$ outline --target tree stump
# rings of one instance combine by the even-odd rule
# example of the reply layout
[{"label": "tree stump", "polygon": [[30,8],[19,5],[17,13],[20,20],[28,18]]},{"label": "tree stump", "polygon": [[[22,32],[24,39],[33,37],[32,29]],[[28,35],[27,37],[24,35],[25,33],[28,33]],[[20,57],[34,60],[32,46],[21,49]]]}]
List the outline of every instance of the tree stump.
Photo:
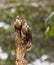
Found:
[{"label": "tree stump", "polygon": [[[26,61],[24,57],[27,51],[29,51],[31,49],[31,43],[30,40],[32,37],[31,37],[30,29],[28,27],[30,26],[27,26],[25,23],[25,22],[22,21],[19,16],[16,17],[16,21],[14,22],[14,27],[15,27],[14,37],[15,37],[15,45],[16,45],[16,65],[27,65],[28,62],[27,62],[27,60]],[[22,36],[23,31],[26,31],[26,34],[24,34],[25,35],[25,39],[24,39],[24,36]],[[24,26],[23,31],[22,30],[23,25],[26,25],[26,26]],[[25,39],[28,39],[25,41]],[[27,36],[26,35],[27,34]],[[22,32],[22,33],[21,32]],[[28,33],[28,34],[27,34]],[[28,41],[27,41],[28,40]]]},{"label": "tree stump", "polygon": [[15,39],[16,51],[16,65],[27,65],[28,61],[27,63],[27,59],[26,61],[24,57],[26,52],[30,50],[31,46],[31,43],[28,43],[26,46],[23,39],[22,41],[22,37],[21,39],[19,31],[15,31],[14,33]]}]

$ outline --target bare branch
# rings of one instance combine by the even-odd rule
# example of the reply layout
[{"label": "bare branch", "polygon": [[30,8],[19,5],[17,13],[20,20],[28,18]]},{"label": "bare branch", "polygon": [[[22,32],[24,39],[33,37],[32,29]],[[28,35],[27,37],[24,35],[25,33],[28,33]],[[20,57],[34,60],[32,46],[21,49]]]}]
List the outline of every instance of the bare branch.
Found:
[{"label": "bare branch", "polygon": [[26,3],[22,2],[24,3],[17,3],[5,4],[0,4],[0,9],[4,9],[17,7],[22,6],[32,6],[37,8],[39,5],[39,4],[32,2],[34,3]]}]

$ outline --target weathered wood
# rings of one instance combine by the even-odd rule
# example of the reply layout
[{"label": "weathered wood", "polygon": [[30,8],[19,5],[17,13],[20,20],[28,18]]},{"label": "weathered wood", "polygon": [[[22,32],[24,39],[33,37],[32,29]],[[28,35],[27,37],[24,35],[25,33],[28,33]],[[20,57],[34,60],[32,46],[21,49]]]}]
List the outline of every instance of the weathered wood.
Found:
[{"label": "weathered wood", "polygon": [[31,46],[31,43],[29,43],[25,44],[24,41],[23,39],[22,41],[22,37],[21,39],[19,31],[15,31],[14,33],[15,39],[16,51],[16,65],[27,65],[28,61],[27,63],[27,59],[26,61],[24,57],[26,52],[30,50]]}]

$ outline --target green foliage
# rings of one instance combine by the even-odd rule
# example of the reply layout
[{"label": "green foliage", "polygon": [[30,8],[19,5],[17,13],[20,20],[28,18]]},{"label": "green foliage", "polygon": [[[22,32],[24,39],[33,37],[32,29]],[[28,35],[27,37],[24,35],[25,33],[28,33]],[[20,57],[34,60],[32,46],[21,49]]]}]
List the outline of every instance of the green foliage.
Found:
[{"label": "green foliage", "polygon": [[[53,52],[54,50],[54,46],[53,42],[54,44],[53,38],[54,40],[54,16],[48,20],[46,24],[45,23],[46,18],[48,17],[50,13],[54,10],[54,8],[50,6],[49,9],[50,7],[49,11],[50,10],[48,14],[47,5],[45,4],[49,4],[49,1],[40,1],[44,3],[44,6],[46,6],[45,10],[44,8],[40,6],[37,8],[36,8],[32,6],[21,6],[12,8],[4,9],[0,9],[0,20],[1,22],[5,22],[5,23],[10,25],[11,26],[7,29],[2,28],[4,27],[0,27],[0,46],[2,47],[3,51],[7,53],[8,54],[8,58],[4,61],[1,59],[0,59],[3,64],[0,64],[1,65],[15,65],[14,62],[15,64],[14,60],[15,62],[15,55],[12,55],[11,52],[14,51],[15,53],[15,46],[14,35],[14,31],[15,31],[13,26],[13,22],[14,22],[17,15],[18,15],[23,19],[27,19],[28,21],[28,25],[31,27],[32,31],[33,39],[32,44],[32,48],[30,52],[35,54],[36,56],[40,56],[41,55],[49,52]],[[13,1],[8,4],[13,3],[22,2],[22,0],[11,0]],[[50,29],[46,34],[45,31],[49,25],[50,23],[51,28]],[[30,61],[31,61],[31,59],[27,60]]]},{"label": "green foliage", "polygon": [[53,37],[54,35],[54,15],[52,13],[48,18],[48,20],[47,20],[45,25],[47,29],[48,25],[49,27],[50,28],[46,34],[47,39],[49,36]]}]

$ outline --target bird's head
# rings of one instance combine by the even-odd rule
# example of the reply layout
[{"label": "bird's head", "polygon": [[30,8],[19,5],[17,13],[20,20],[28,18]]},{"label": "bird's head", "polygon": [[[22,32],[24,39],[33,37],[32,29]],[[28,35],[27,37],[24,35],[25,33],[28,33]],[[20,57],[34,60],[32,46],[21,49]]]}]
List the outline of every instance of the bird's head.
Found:
[{"label": "bird's head", "polygon": [[16,16],[16,19],[20,19],[20,17],[18,16]]},{"label": "bird's head", "polygon": [[15,23],[14,21],[14,25],[17,29],[18,28],[22,25],[21,24],[20,20],[16,19]]}]

